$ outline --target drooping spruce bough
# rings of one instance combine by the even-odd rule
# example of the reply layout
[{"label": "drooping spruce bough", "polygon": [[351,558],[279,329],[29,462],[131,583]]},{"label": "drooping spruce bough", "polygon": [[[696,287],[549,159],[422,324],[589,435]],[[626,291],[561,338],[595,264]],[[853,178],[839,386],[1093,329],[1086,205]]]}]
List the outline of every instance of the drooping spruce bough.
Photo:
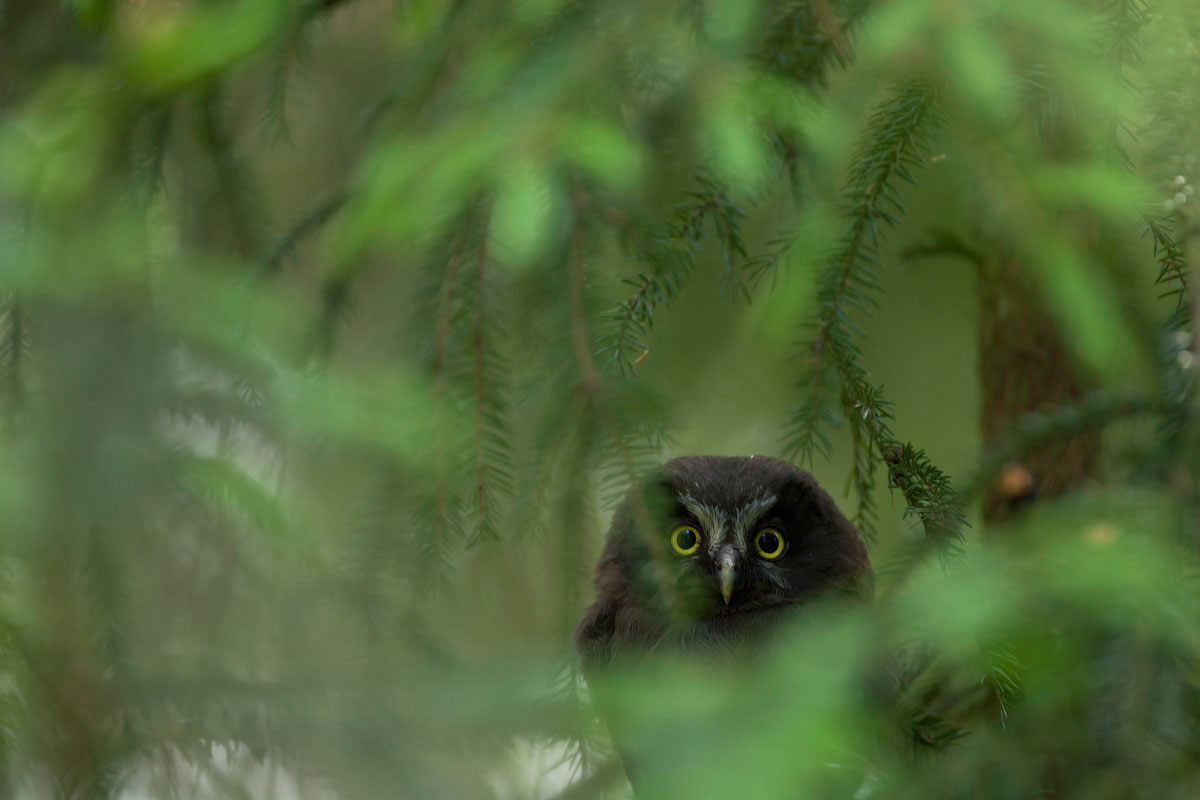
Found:
[{"label": "drooping spruce bough", "polygon": [[[76,796],[261,794],[273,778],[314,796],[610,796],[621,791],[568,646],[606,518],[637,477],[671,455],[702,450],[787,456],[818,473],[871,544],[878,586],[873,610],[816,621],[781,643],[716,735],[687,742],[700,795],[807,796],[1196,796],[1198,427],[1194,272],[1200,12],[1185,0],[1109,0],[934,3],[930,0],[791,0],[787,2],[402,2],[327,0],[41,2],[0,3],[0,596],[0,780],[9,794]],[[629,694],[683,714],[714,686],[686,669]],[[704,747],[747,743],[743,774],[708,775]],[[862,702],[863,684],[888,683],[887,703]]]}]

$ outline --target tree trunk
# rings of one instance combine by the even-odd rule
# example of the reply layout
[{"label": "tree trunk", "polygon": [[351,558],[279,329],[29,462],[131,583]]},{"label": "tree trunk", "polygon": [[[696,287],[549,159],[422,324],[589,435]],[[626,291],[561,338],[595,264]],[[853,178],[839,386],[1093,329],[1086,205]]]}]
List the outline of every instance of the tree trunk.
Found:
[{"label": "tree trunk", "polygon": [[[1012,259],[1001,257],[979,263],[980,326],[979,331],[979,366],[983,399],[981,431],[985,449],[994,446],[1021,416],[1080,401],[1090,388],[1074,362],[1056,324],[1037,293],[1029,288],[1024,270]],[[986,491],[983,508],[984,525],[1002,522],[1032,500],[1064,495],[1099,474],[1101,445],[1099,432],[1091,431],[1073,436],[1042,441],[1003,468]]]}]

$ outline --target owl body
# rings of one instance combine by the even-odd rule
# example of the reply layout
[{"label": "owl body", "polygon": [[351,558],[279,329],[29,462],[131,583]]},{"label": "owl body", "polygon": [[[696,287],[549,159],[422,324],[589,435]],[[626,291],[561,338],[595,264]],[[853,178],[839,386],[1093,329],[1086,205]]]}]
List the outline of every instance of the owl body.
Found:
[{"label": "owl body", "polygon": [[661,755],[647,757],[632,742],[653,739],[652,726],[662,730],[659,752],[670,752],[672,738],[681,735],[672,721],[636,713],[607,695],[605,684],[649,671],[651,661],[674,658],[686,665],[746,666],[767,651],[778,627],[831,598],[857,603],[870,601],[872,586],[868,554],[854,527],[810,474],[784,461],[763,457],[693,456],[670,460],[630,493],[615,514],[595,574],[597,596],[575,632],[583,670],[639,798],[671,794],[654,790],[645,762],[660,763]]}]

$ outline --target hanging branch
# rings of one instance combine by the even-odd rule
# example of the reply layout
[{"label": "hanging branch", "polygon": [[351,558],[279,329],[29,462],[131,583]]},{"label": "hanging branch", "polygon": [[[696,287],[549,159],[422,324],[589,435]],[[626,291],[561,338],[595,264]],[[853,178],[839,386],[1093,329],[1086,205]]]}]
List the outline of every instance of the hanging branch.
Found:
[{"label": "hanging branch", "polygon": [[19,428],[19,420],[27,404],[28,393],[27,364],[32,348],[32,339],[28,315],[19,296],[10,292],[0,314],[0,378],[3,382],[5,400],[4,415],[5,431],[8,436],[14,435]]},{"label": "hanging branch", "polygon": [[501,539],[497,518],[497,495],[511,495],[513,466],[511,441],[508,419],[508,370],[493,339],[497,333],[496,323],[487,313],[489,294],[486,280],[489,261],[486,236],[487,221],[485,217],[475,265],[474,285],[475,293],[471,329],[473,392],[474,505],[475,525],[467,546],[483,542],[497,542]]},{"label": "hanging branch", "polygon": [[[1102,20],[1102,39],[1107,45],[1106,56],[1112,65],[1119,82],[1130,91],[1138,91],[1126,74],[1126,68],[1142,63],[1141,45],[1141,31],[1152,19],[1152,13],[1146,0],[1113,0],[1110,4],[1111,13]],[[1190,295],[1186,254],[1182,245],[1172,237],[1172,220],[1147,215],[1143,219],[1145,231],[1153,240],[1155,258],[1159,265],[1159,272],[1155,283],[1165,289],[1159,298],[1175,298],[1177,311],[1185,309]],[[1132,171],[1134,167],[1132,160],[1121,141],[1121,134],[1136,139],[1136,134],[1125,120],[1115,114],[1109,126],[1114,150],[1128,170]]]},{"label": "hanging branch", "polygon": [[836,360],[841,356],[857,357],[857,348],[846,335],[859,330],[849,317],[856,310],[870,315],[876,305],[871,295],[878,289],[878,249],[882,223],[895,226],[904,210],[894,179],[899,178],[914,185],[918,182],[911,170],[926,165],[931,149],[932,130],[938,123],[934,109],[935,93],[931,85],[921,80],[899,88],[891,100],[873,116],[868,126],[865,145],[861,147],[849,180],[846,212],[852,223],[830,258],[821,283],[816,334],[811,343],[811,351],[819,360],[828,348]]},{"label": "hanging branch", "polygon": [[338,328],[347,323],[354,311],[354,300],[353,291],[354,279],[358,277],[362,271],[360,267],[355,266],[340,269],[325,279],[319,290],[319,301],[320,309],[304,350],[305,356],[319,363],[326,361],[333,353],[336,344]]},{"label": "hanging branch", "polygon": [[852,61],[854,54],[853,42],[854,34],[872,4],[872,0],[804,0],[785,4],[769,25],[758,59],[769,72],[788,78],[813,89],[825,88],[829,71],[833,68],[845,69]]},{"label": "hanging branch", "polygon": [[[768,21],[762,43],[756,54],[756,59],[764,71],[802,86],[813,92],[827,87],[829,74],[834,68],[845,69],[854,59],[854,35],[874,0],[799,0],[780,5],[777,13]],[[800,161],[805,152],[803,137],[795,131],[772,128],[769,134],[782,158],[794,192],[798,194]]]},{"label": "hanging branch", "polygon": [[1177,311],[1186,311],[1190,290],[1186,251],[1183,244],[1174,240],[1170,226],[1170,222],[1146,217],[1145,222],[1145,231],[1152,237],[1154,244],[1154,254],[1159,266],[1159,272],[1154,284],[1164,287],[1161,298],[1175,297]]},{"label": "hanging branch", "polygon": [[[1141,31],[1151,20],[1152,16],[1145,0],[1111,0],[1112,13],[1101,19],[1101,41],[1105,43],[1107,50],[1105,54],[1112,65],[1119,83],[1130,90],[1134,88],[1125,71],[1126,67],[1141,63]],[[1121,140],[1123,135],[1136,140],[1136,135],[1130,124],[1115,112],[1109,121],[1109,133],[1113,151],[1127,169],[1132,170],[1134,166],[1133,160]]]},{"label": "hanging branch", "polygon": [[237,251],[243,258],[251,258],[259,252],[257,233],[254,229],[249,186],[246,175],[246,167],[240,163],[236,155],[233,136],[226,121],[221,86],[215,83],[203,94],[201,110],[202,141],[214,166],[220,203],[227,213]]},{"label": "hanging branch", "polygon": [[469,210],[453,235],[436,298],[437,313],[435,322],[434,347],[431,367],[434,397],[432,432],[435,439],[434,483],[431,502],[419,516],[417,527],[420,532],[417,561],[419,582],[422,587],[435,590],[440,588],[439,582],[449,570],[451,549],[465,539],[462,499],[452,480],[448,458],[455,445],[447,435],[448,350],[459,278],[465,258],[466,246],[474,216]]},{"label": "hanging branch", "polygon": [[625,282],[636,288],[633,294],[608,314],[610,343],[602,349],[621,371],[636,374],[636,367],[647,351],[646,344],[656,310],[673,302],[691,277],[705,234],[706,224],[711,223],[721,244],[726,264],[731,266],[735,258],[744,257],[746,252],[740,233],[740,221],[745,215],[719,183],[699,175],[700,190],[689,192],[690,200],[675,207],[675,223],[660,233],[636,236],[633,257],[650,266],[651,270]]},{"label": "hanging branch", "polygon": [[348,0],[306,0],[295,9],[289,21],[279,32],[273,54],[273,60],[267,72],[266,101],[263,110],[263,121],[269,132],[279,139],[286,140],[290,132],[286,114],[293,71],[298,63],[302,63],[307,55],[309,27],[336,8],[345,4]]},{"label": "hanging branch", "polygon": [[843,392],[856,442],[856,474],[859,461],[867,462],[867,476],[855,485],[860,500],[860,525],[866,525],[865,534],[873,535],[873,520],[874,460],[881,459],[888,467],[889,487],[901,490],[907,504],[904,515],[918,519],[926,533],[925,544],[944,559],[960,553],[966,519],[961,503],[948,477],[920,450],[895,438],[890,428],[892,404],[860,373],[842,376],[850,382],[844,386]]},{"label": "hanging branch", "polygon": [[[656,310],[673,302],[691,277],[704,235],[705,223],[710,221],[721,244],[724,267],[721,278],[725,290],[749,301],[751,288],[781,259],[787,248],[783,246],[770,256],[748,260],[739,225],[745,214],[731,199],[726,189],[705,176],[697,177],[702,190],[690,192],[691,200],[676,207],[676,223],[663,234],[650,236],[635,249],[635,258],[652,266],[650,271],[627,283],[636,288],[632,296],[609,314],[615,328],[614,343],[606,349],[622,373],[636,374],[636,368],[649,353],[646,343]],[[852,35],[873,0],[850,0],[830,3],[826,0],[790,4],[768,24],[766,34],[756,58],[766,72],[785,76],[813,89],[824,86],[831,67],[845,68],[853,59]],[[793,170],[798,145],[780,131],[772,133],[784,151],[789,171]],[[748,286],[742,278],[745,274],[752,276]]]},{"label": "hanging branch", "polygon": [[811,464],[815,453],[829,456],[829,442],[822,429],[833,417],[824,400],[836,367],[856,363],[860,353],[852,335],[860,330],[850,317],[855,310],[869,314],[875,304],[872,294],[877,288],[877,250],[881,223],[893,224],[897,219],[893,211],[903,211],[894,182],[897,177],[915,184],[912,169],[921,164],[929,149],[931,130],[936,124],[933,87],[921,80],[902,87],[872,118],[846,189],[846,215],[850,221],[847,231],[828,258],[819,282],[816,317],[807,325],[813,332],[809,342],[808,370],[798,386],[809,391],[809,398],[799,407],[789,426],[785,449]]},{"label": "hanging branch", "polygon": [[261,272],[265,275],[276,275],[282,268],[284,263],[294,257],[297,248],[306,239],[314,235],[332,219],[346,204],[348,197],[344,190],[332,193],[328,198],[299,219],[293,227],[279,236],[274,244],[261,260]]},{"label": "hanging branch", "polygon": [[873,494],[875,467],[893,441],[885,421],[892,418],[890,408],[859,363],[861,352],[855,338],[862,331],[853,314],[871,315],[875,307],[879,267],[878,250],[882,226],[895,224],[903,210],[896,179],[916,184],[913,169],[928,162],[933,131],[937,125],[935,87],[919,79],[899,87],[873,116],[851,172],[846,193],[847,230],[828,259],[820,279],[816,315],[807,325],[811,331],[806,372],[797,385],[808,394],[793,414],[785,435],[785,452],[811,465],[817,452],[828,457],[832,446],[824,428],[839,416],[828,399],[840,387],[840,416],[848,421],[854,446],[854,464],[849,481],[858,496],[857,524],[869,540],[874,534]]},{"label": "hanging branch", "polygon": [[964,511],[948,477],[931,462],[923,450],[916,449],[911,444],[892,441],[884,446],[883,452],[891,486],[900,490],[908,504],[904,515],[918,518],[924,530],[926,545],[943,556],[960,554],[963,537],[962,530],[967,524]]}]

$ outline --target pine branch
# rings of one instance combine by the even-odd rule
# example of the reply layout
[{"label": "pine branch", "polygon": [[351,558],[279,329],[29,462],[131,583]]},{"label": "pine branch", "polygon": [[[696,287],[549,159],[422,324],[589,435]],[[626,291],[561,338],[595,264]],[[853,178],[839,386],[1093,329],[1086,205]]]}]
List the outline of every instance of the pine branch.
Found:
[{"label": "pine branch", "polygon": [[855,339],[861,330],[853,314],[871,315],[876,305],[874,295],[878,290],[878,249],[882,226],[895,224],[903,211],[896,180],[917,183],[912,170],[926,161],[931,149],[931,134],[937,124],[935,88],[921,80],[900,86],[889,100],[873,115],[849,178],[846,199],[847,231],[828,259],[819,281],[816,313],[807,326],[813,331],[806,348],[809,353],[805,373],[796,385],[807,393],[787,426],[784,441],[785,452],[811,465],[816,453],[828,455],[831,446],[824,428],[838,416],[828,399],[840,385],[840,415],[849,422],[856,456],[850,480],[859,498],[859,520],[868,539],[873,533],[873,514],[870,495],[874,485],[874,465],[893,443],[885,421],[891,418],[890,409],[859,365],[860,351]]},{"label": "pine branch", "polygon": [[1145,232],[1152,237],[1154,244],[1154,254],[1159,266],[1159,272],[1154,284],[1165,287],[1161,298],[1175,297],[1176,302],[1176,310],[1183,310],[1187,308],[1190,291],[1187,255],[1183,244],[1173,239],[1170,220],[1156,220],[1147,216],[1145,220]]},{"label": "pine branch", "polygon": [[434,389],[434,410],[432,429],[435,440],[435,456],[434,485],[431,507],[427,508],[417,529],[422,537],[418,557],[421,567],[418,572],[423,586],[432,588],[450,567],[450,548],[456,543],[465,539],[462,502],[452,480],[448,463],[449,454],[456,449],[456,443],[450,441],[447,403],[448,371],[447,364],[451,325],[458,281],[465,255],[466,245],[474,215],[469,211],[457,228],[446,261],[445,271],[440,283],[436,300],[437,314],[433,358],[431,366]]},{"label": "pine branch", "polygon": [[223,425],[244,426],[262,440],[278,446],[282,445],[282,437],[277,422],[269,412],[267,404],[260,398],[247,398],[245,394],[222,387],[215,386],[211,380],[186,379],[174,382],[172,390],[163,400],[165,413],[180,421],[195,423],[215,429]]},{"label": "pine branch", "polygon": [[285,527],[285,518],[277,500],[261,484],[231,460],[217,456],[204,456],[178,449],[172,456],[171,473],[182,492],[203,502],[207,508],[235,519],[242,519],[266,533],[277,534]]},{"label": "pine branch", "polygon": [[[830,74],[834,69],[845,69],[854,61],[854,36],[874,4],[874,0],[796,0],[781,5],[767,24],[763,42],[756,54],[756,59],[767,73],[798,83],[816,96],[818,91],[827,88]],[[749,276],[749,287],[756,288],[767,275],[774,278],[776,270],[798,238],[797,231],[784,230],[770,241],[764,251],[745,261],[743,269]],[[789,176],[794,196],[799,197],[800,161],[807,151],[802,136],[798,131],[772,128],[767,132],[780,154]]]},{"label": "pine branch", "polygon": [[19,423],[28,403],[29,394],[28,389],[27,364],[32,351],[31,323],[21,298],[15,293],[10,292],[0,312],[0,381],[3,387],[4,401],[4,421],[6,434],[11,437],[19,430]]},{"label": "pine branch", "polygon": [[923,526],[926,544],[943,558],[961,553],[963,530],[967,525],[965,513],[948,477],[930,461],[924,452],[907,443],[903,444],[894,441],[884,445],[883,454],[888,467],[890,484],[901,491],[907,503],[905,514],[917,517]]},{"label": "pine branch", "polygon": [[307,58],[309,28],[314,23],[322,19],[335,8],[344,4],[347,0],[306,0],[293,12],[289,21],[279,32],[273,54],[273,60],[267,71],[266,101],[263,110],[263,122],[267,132],[280,141],[287,141],[290,136],[290,127],[287,120],[287,105],[292,98],[290,91],[293,71]]},{"label": "pine branch", "polygon": [[985,678],[999,707],[1001,725],[1007,724],[1010,710],[1020,702],[1025,693],[1025,683],[1022,677],[1023,666],[1012,645],[1003,638],[994,636],[980,639],[980,646],[988,667]]},{"label": "pine branch", "polygon": [[798,0],[782,5],[768,24],[765,39],[757,57],[768,72],[786,77],[812,89],[825,88],[832,68],[845,69],[853,59],[853,41],[856,30],[873,4],[873,0]]},{"label": "pine branch", "polygon": [[355,306],[353,293],[354,281],[361,273],[363,268],[360,264],[338,270],[324,280],[320,288],[319,303],[320,307],[306,346],[304,350],[305,354],[319,363],[327,361],[332,355],[336,346],[338,330],[352,318]]},{"label": "pine branch", "polygon": [[172,128],[174,106],[165,105],[148,113],[139,130],[134,147],[134,167],[137,183],[145,187],[145,192],[149,197],[162,188],[164,178],[163,167]]},{"label": "pine branch", "polygon": [[118,680],[127,677],[130,666],[128,659],[128,634],[131,601],[128,585],[120,559],[113,552],[115,545],[111,532],[101,530],[93,524],[87,534],[86,550],[81,566],[83,583],[88,597],[87,611],[91,616],[90,627],[98,639],[97,650],[103,656],[105,669],[113,671]]},{"label": "pine branch", "polygon": [[[1110,0],[1109,13],[1101,19],[1101,39],[1107,51],[1105,55],[1112,66],[1118,82],[1128,89],[1134,88],[1126,73],[1126,67],[1141,64],[1141,31],[1151,20],[1152,16],[1146,0]],[[1108,124],[1112,149],[1127,169],[1132,170],[1134,166],[1132,158],[1121,141],[1123,135],[1135,138],[1132,127],[1115,112]]]},{"label": "pine branch", "polygon": [[676,222],[665,230],[654,234],[635,232],[634,257],[650,266],[650,270],[629,283],[636,291],[609,314],[609,343],[602,348],[608,361],[616,364],[621,373],[636,374],[637,359],[647,352],[647,341],[656,311],[674,301],[690,279],[704,238],[707,224],[711,224],[721,245],[727,275],[737,271],[734,266],[736,260],[745,257],[746,251],[740,232],[740,220],[746,215],[732,200],[725,189],[713,180],[699,176],[701,190],[689,192],[690,200],[675,207]]},{"label": "pine branch", "polygon": [[261,260],[261,271],[266,275],[276,275],[287,260],[293,258],[297,248],[304,240],[314,235],[336,215],[345,205],[348,198],[345,192],[339,191],[332,194],[324,201],[298,220],[292,228],[279,236],[272,247]]},{"label": "pine branch", "polygon": [[[1106,56],[1112,65],[1119,82],[1130,91],[1137,91],[1126,74],[1126,68],[1142,63],[1141,34],[1144,27],[1151,22],[1153,16],[1147,0],[1110,0],[1107,14],[1102,21],[1103,30],[1101,39],[1107,46]],[[1171,219],[1155,219],[1148,215],[1144,217],[1145,231],[1153,238],[1155,258],[1160,266],[1155,283],[1165,288],[1161,298],[1175,297],[1177,311],[1186,308],[1190,296],[1186,255],[1182,243],[1177,243],[1171,235]],[[1120,138],[1122,134],[1136,138],[1128,123],[1115,115],[1109,126],[1114,150],[1128,170],[1132,170],[1134,165]]]},{"label": "pine branch", "polygon": [[895,225],[904,209],[894,182],[898,178],[913,184],[917,182],[912,170],[923,164],[931,150],[931,130],[936,124],[934,88],[923,80],[899,88],[891,99],[873,116],[851,173],[846,195],[846,214],[850,220],[849,228],[827,262],[818,293],[818,314],[814,324],[816,332],[809,347],[819,362],[831,351],[833,361],[856,360],[858,349],[850,340],[850,335],[860,330],[850,317],[855,310],[869,315],[876,305],[871,293],[878,291],[878,247],[882,224]]},{"label": "pine branch", "polygon": [[[617,329],[611,356],[621,370],[636,374],[637,361],[627,353],[646,355],[646,342],[657,307],[671,304],[691,276],[704,234],[704,220],[711,220],[716,237],[721,243],[724,269],[720,278],[727,292],[750,301],[750,289],[785,256],[793,236],[772,242],[772,252],[749,261],[739,228],[744,212],[731,201],[726,190],[707,177],[698,177],[704,191],[691,193],[694,200],[677,208],[677,223],[665,234],[651,238],[650,247],[641,247],[635,256],[652,266],[651,271],[632,283],[636,292],[612,313]],[[846,67],[852,59],[852,33],[871,4],[871,0],[853,0],[838,3],[806,1],[787,5],[768,25],[766,37],[757,58],[768,72],[785,75],[814,89],[824,86],[830,67]],[[775,132],[786,150],[794,155],[795,143]],[[747,273],[752,277],[748,286],[743,278]]]},{"label": "pine branch", "polygon": [[[874,426],[867,422],[866,416],[880,417],[885,414],[890,419],[890,405],[869,386],[862,382],[843,385],[843,407],[853,408],[863,416],[864,425],[850,424],[853,460],[850,474],[848,478],[847,495],[852,487],[858,502],[854,522],[859,531],[870,544],[874,541],[876,533],[876,514],[874,496],[875,483],[876,451],[879,446],[879,436],[872,430],[884,424],[877,420]],[[860,400],[853,397],[855,393],[863,395]]]},{"label": "pine branch", "polygon": [[875,466],[881,460],[888,465],[889,487],[901,490],[908,504],[903,515],[917,518],[925,529],[927,547],[945,560],[960,552],[966,518],[950,479],[928,459],[924,452],[895,439],[889,424],[893,417],[892,404],[883,397],[881,390],[868,382],[863,371],[855,366],[842,371],[844,411],[851,424],[855,449],[851,481],[859,500],[859,513],[856,522],[869,541],[875,536],[873,499]]},{"label": "pine branch", "polygon": [[[437,597],[449,588],[449,578],[453,573],[453,555],[466,539],[465,510],[460,494],[449,487],[445,473],[434,475],[434,491],[418,506],[413,523],[416,542],[416,553],[412,563],[414,583],[425,597]],[[384,485],[377,500],[385,507],[394,501],[395,487]]]},{"label": "pine branch", "polygon": [[254,227],[249,185],[246,176],[247,167],[239,162],[236,154],[234,139],[225,118],[224,101],[220,84],[213,84],[204,94],[201,101],[201,119],[202,141],[214,166],[220,204],[226,210],[233,234],[234,244],[239,254],[247,259],[259,252],[257,232]]},{"label": "pine branch", "polygon": [[827,347],[846,347],[844,336],[847,330],[858,331],[849,315],[855,310],[869,314],[876,305],[870,293],[878,290],[877,275],[879,264],[877,257],[881,224],[895,225],[904,209],[893,181],[898,178],[916,185],[912,169],[922,165],[931,151],[931,129],[937,122],[934,112],[935,92],[927,82],[919,81],[900,88],[889,102],[873,116],[851,174],[847,191],[847,215],[851,221],[848,231],[829,260],[818,299],[820,308],[816,335],[811,344],[812,352],[820,359]]},{"label": "pine branch", "polygon": [[474,485],[473,489],[475,524],[468,546],[483,542],[496,542],[500,540],[496,508],[498,497],[511,495],[513,465],[507,398],[509,391],[506,366],[494,341],[497,331],[496,323],[487,312],[490,301],[490,292],[486,281],[488,260],[485,225],[475,264],[475,292],[471,331],[473,374]]}]

